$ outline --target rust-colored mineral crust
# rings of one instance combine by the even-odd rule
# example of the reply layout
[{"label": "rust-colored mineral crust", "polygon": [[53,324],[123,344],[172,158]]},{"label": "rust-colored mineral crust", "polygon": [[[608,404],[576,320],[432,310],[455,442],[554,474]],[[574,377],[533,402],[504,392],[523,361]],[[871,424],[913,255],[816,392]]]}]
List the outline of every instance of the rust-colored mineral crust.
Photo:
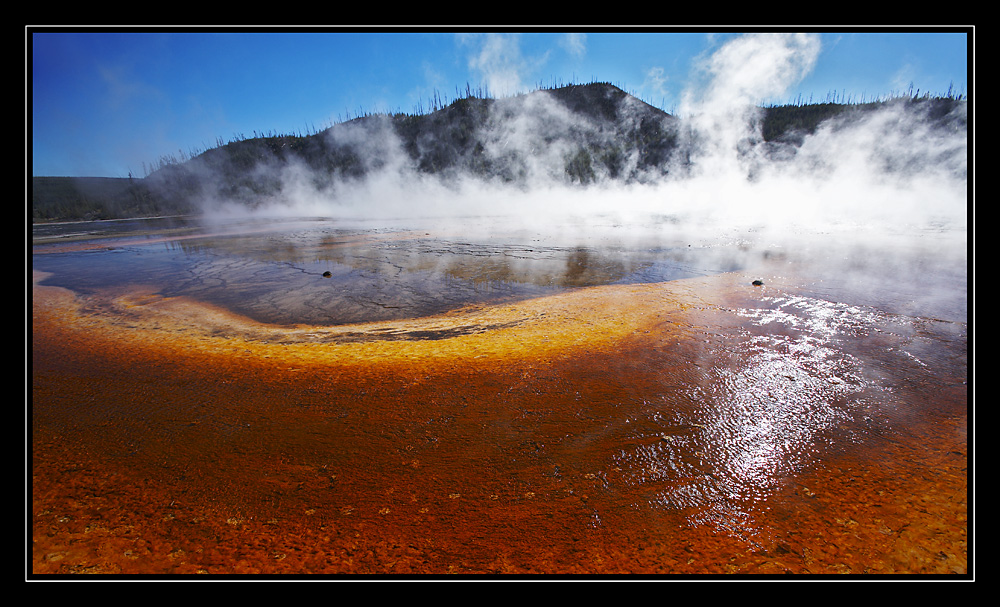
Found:
[{"label": "rust-colored mineral crust", "polygon": [[658,284],[594,287],[513,303],[474,306],[440,316],[344,326],[274,327],[196,301],[128,290],[85,297],[35,281],[32,298],[31,492],[31,574],[644,574],[967,574],[967,404],[964,324],[874,314],[818,303],[782,276],[766,276],[763,287],[738,273]]}]

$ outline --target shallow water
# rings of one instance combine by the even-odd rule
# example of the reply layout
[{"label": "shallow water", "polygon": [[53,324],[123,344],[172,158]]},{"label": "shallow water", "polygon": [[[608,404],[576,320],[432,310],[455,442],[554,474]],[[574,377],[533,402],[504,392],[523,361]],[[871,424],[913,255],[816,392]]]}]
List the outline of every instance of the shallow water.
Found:
[{"label": "shallow water", "polygon": [[[962,237],[947,230],[885,236],[853,249],[837,234],[683,234],[671,221],[653,220],[638,227],[604,221],[550,232],[470,220],[462,226],[345,224],[318,219],[149,230],[95,240],[78,224],[69,239],[48,234],[34,249],[33,269],[51,273],[39,285],[67,287],[77,294],[76,308],[51,304],[52,291],[37,292],[33,340],[34,570],[38,572],[173,573],[558,573],[581,574],[967,573],[966,297]],[[348,322],[351,340],[330,339],[337,326]],[[235,311],[240,318],[221,317],[201,303]]]},{"label": "shallow water", "polygon": [[480,231],[482,220],[471,220],[471,229],[462,234],[433,234],[425,230],[393,229],[320,220],[293,220],[199,225],[172,220],[63,224],[62,229],[75,246],[68,246],[56,226],[44,225],[37,227],[33,268],[54,274],[46,283],[86,293],[146,284],[167,297],[184,296],[219,305],[261,322],[280,324],[337,324],[413,317],[440,313],[466,305],[534,297],[579,287],[640,282],[660,282],[737,269],[746,262],[740,253],[719,258],[718,251],[667,240],[632,241],[625,230],[597,239],[591,234],[544,234],[527,231],[499,234]]},{"label": "shallow water", "polygon": [[47,284],[84,292],[138,285],[149,285],[167,297],[186,296],[222,306],[259,321],[280,324],[337,324],[424,316],[472,304],[534,297],[573,288],[612,284],[651,283],[750,269],[769,261],[808,267],[805,279],[818,296],[875,306],[882,310],[961,321],[967,317],[967,276],[963,242],[951,231],[895,234],[857,244],[834,234],[803,233],[757,238],[750,233],[689,234],[664,218],[651,218],[639,226],[609,221],[579,226],[570,222],[556,230],[527,229],[508,219],[470,218],[459,228],[440,229],[432,224],[345,222],[316,219],[248,220],[207,223],[190,218],[34,225],[33,269],[53,273]]}]

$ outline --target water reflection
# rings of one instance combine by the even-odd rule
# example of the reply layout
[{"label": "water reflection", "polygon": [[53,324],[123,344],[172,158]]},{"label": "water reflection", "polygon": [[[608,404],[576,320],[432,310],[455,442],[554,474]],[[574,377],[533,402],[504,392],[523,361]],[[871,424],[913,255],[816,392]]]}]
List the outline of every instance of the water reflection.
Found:
[{"label": "water reflection", "polygon": [[[705,525],[749,539],[762,532],[753,520],[761,505],[776,492],[790,488],[808,496],[811,488],[794,486],[797,473],[834,453],[865,443],[864,450],[877,459],[893,427],[894,409],[900,406],[899,385],[929,377],[940,378],[964,365],[929,357],[962,350],[964,323],[907,318],[874,309],[802,296],[762,296],[751,305],[725,311],[690,346],[691,371],[667,380],[671,391],[661,394],[662,405],[644,407],[646,422],[635,434],[642,439],[613,455],[624,484],[638,488],[645,501],[634,506],[682,513],[690,524]],[[935,324],[936,335],[923,337],[927,323]],[[677,406],[685,399],[691,406]]]},{"label": "water reflection", "polygon": [[[34,268],[54,273],[45,284],[61,284],[85,294],[146,284],[163,296],[182,295],[223,306],[267,322],[331,324],[419,316],[479,302],[493,302],[606,284],[651,283],[642,288],[576,290],[542,333],[508,333],[477,325],[493,348],[466,352],[518,352],[511,364],[482,353],[467,370],[458,356],[434,367],[443,357],[411,357],[433,332],[435,352],[449,353],[447,338],[464,334],[465,326],[404,334],[405,374],[351,376],[345,371],[299,380],[300,369],[275,371],[277,388],[261,389],[260,375],[242,373],[243,357],[232,359],[234,383],[166,385],[163,398],[143,399],[168,413],[159,427],[147,424],[129,373],[120,389],[125,398],[100,398],[121,419],[143,419],[143,427],[94,425],[94,436],[161,437],[198,430],[186,453],[171,441],[154,460],[195,458],[211,491],[217,481],[229,496],[234,476],[248,488],[237,500],[259,501],[261,481],[289,444],[301,445],[292,459],[342,461],[345,473],[362,457],[378,482],[400,480],[399,449],[423,470],[415,476],[405,467],[405,482],[430,482],[429,492],[504,494],[531,495],[532,513],[567,530],[572,525],[550,517],[556,502],[586,509],[590,529],[676,524],[686,529],[707,527],[754,541],[768,530],[758,520],[780,491],[808,497],[815,488],[800,485],[804,470],[812,474],[845,450],[875,461],[941,382],[964,380],[964,292],[934,291],[926,285],[963,284],[964,266],[919,264],[923,292],[943,313],[938,317],[899,314],[917,308],[905,289],[867,290],[858,286],[914,284],[904,272],[894,281],[880,270],[887,257],[850,261],[852,272],[830,281],[832,264],[812,264],[808,253],[774,255],[753,246],[692,243],[665,236],[643,240],[612,231],[559,235],[524,231],[481,233],[351,226],[319,221],[187,232],[166,238],[86,237],[74,225],[73,242],[89,245],[77,251],[52,236],[33,255]],[[533,357],[552,330],[581,335],[621,324],[627,328],[585,350]],[[231,453],[241,440],[245,455],[265,463],[233,470],[202,465],[206,453]],[[771,271],[759,288],[743,273],[665,287],[664,281],[741,268]],[[87,399],[54,399],[47,406],[53,415],[96,415]],[[189,425],[188,403],[201,403],[220,422]],[[280,359],[285,341],[255,337],[263,352]],[[313,352],[326,351],[322,328],[306,327]],[[795,289],[772,287],[779,275],[794,276]],[[325,486],[313,496],[318,503],[337,503]],[[383,438],[410,435],[428,438],[424,444]],[[273,328],[269,334],[289,338],[295,331]],[[92,391],[108,392],[102,378]],[[965,406],[958,390],[953,406]]]},{"label": "water reflection", "polygon": [[[203,226],[197,231],[189,224],[128,222],[117,225],[112,238],[104,223],[64,225],[62,235],[52,226],[38,226],[33,267],[54,275],[45,283],[91,294],[102,289],[141,285],[154,288],[165,297],[186,296],[230,309],[255,320],[279,325],[304,324],[335,324],[396,319],[436,314],[468,305],[546,295],[570,288],[633,282],[659,282],[730,270],[745,263],[741,252],[719,256],[719,251],[692,247],[676,242],[611,239],[585,234],[544,234],[526,231],[498,234],[471,229],[464,235],[409,229],[391,229],[321,220],[297,220],[267,224],[240,222],[234,224]],[[78,245],[75,249],[66,247],[67,238]]]}]

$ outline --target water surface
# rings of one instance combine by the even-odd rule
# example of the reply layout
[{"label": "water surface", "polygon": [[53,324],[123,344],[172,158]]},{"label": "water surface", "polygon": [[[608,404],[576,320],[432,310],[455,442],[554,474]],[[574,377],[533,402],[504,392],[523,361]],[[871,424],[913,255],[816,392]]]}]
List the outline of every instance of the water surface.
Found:
[{"label": "water surface", "polygon": [[[79,317],[37,308],[33,336],[34,568],[38,571],[380,573],[723,573],[966,572],[967,302],[963,234],[944,229],[879,234],[866,240],[840,233],[687,230],[665,217],[637,225],[594,221],[541,231],[515,222],[381,223],[309,219],[204,223],[146,221],[39,227],[33,269],[50,273],[40,284],[68,287],[81,297]],[[223,307],[265,325],[248,332],[230,329],[199,304]],[[433,314],[465,310],[433,331],[394,331]],[[347,341],[329,338],[339,324],[390,322]],[[188,318],[172,318],[157,306],[180,296],[192,300]],[[96,304],[130,292],[159,295],[104,307]],[[384,329],[401,339],[372,341]]]}]

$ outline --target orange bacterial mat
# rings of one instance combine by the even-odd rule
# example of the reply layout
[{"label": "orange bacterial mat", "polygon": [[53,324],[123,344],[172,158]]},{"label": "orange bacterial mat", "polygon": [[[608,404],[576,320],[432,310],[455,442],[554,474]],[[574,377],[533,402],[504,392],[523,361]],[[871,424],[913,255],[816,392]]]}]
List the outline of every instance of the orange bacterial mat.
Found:
[{"label": "orange bacterial mat", "polygon": [[35,281],[32,296],[30,574],[196,575],[201,574],[389,575],[508,574],[684,576],[739,574],[968,574],[966,324],[887,313],[819,298],[794,279],[768,275],[760,287],[747,274],[733,272],[664,283],[595,286],[515,301],[484,303],[419,318],[339,325],[274,325],[251,320],[218,306],[137,288],[83,295]]}]

